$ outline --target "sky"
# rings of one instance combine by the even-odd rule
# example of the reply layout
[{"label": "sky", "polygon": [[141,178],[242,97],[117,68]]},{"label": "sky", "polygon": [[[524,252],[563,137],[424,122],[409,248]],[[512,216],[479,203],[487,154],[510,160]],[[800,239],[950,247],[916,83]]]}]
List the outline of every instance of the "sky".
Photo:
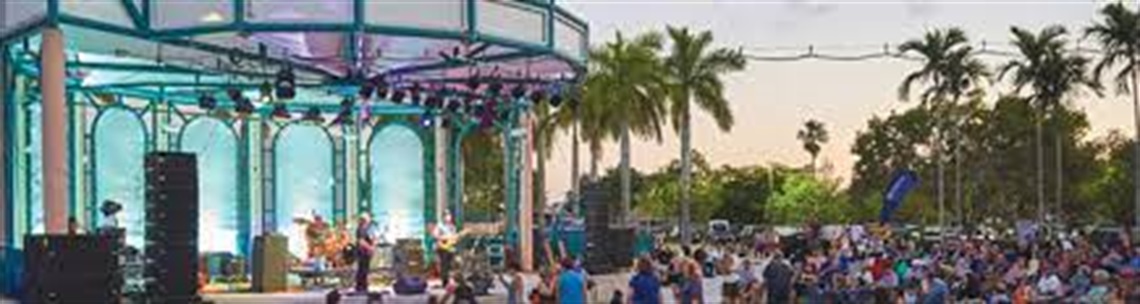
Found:
[{"label": "sky", "polygon": [[[560,0],[558,4],[586,20],[590,24],[591,42],[595,46],[610,40],[618,30],[626,35],[664,29],[668,25],[712,31],[719,46],[743,49],[759,55],[788,55],[806,52],[810,45],[819,53],[854,55],[880,51],[886,45],[892,48],[931,29],[960,26],[977,46],[1014,51],[1008,46],[1010,26],[1016,25],[1036,32],[1046,26],[1056,24],[1069,28],[1071,39],[1082,46],[1093,47],[1091,42],[1078,41],[1084,28],[1097,20],[1096,12],[1105,1],[739,1]],[[873,60],[854,62],[816,61],[780,62],[750,62],[746,70],[726,77],[726,93],[737,122],[730,132],[720,132],[705,114],[695,113],[693,145],[715,166],[726,165],[741,166],[777,163],[798,166],[808,163],[810,158],[794,135],[807,119],[818,119],[826,124],[831,137],[821,153],[820,162],[832,166],[831,176],[846,180],[856,159],[849,151],[854,138],[871,117],[914,106],[897,98],[897,88],[905,74],[918,67],[919,63],[896,60]],[[1107,131],[1117,129],[1133,135],[1131,99],[1110,93],[1103,99],[1089,93],[1069,100],[1070,105],[1087,110],[1092,126],[1091,137],[1104,135]],[[680,156],[679,141],[670,128],[662,142],[634,141],[631,164],[639,171],[654,171]],[[547,196],[555,200],[561,199],[570,186],[570,140],[562,136],[547,167]],[[611,143],[606,149],[601,168],[617,167],[619,154],[618,145]],[[982,58],[993,67],[1011,58],[987,56]],[[588,171],[588,153],[583,145],[581,160],[582,173]],[[1000,84],[989,90],[990,99],[1009,88]]]}]

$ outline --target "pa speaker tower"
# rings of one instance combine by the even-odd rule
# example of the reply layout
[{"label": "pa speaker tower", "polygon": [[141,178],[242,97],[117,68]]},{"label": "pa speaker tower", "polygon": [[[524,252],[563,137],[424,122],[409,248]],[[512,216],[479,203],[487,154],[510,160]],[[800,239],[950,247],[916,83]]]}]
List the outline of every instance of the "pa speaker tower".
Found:
[{"label": "pa speaker tower", "polygon": [[199,196],[197,167],[195,155],[186,153],[160,152],[148,153],[145,160],[147,185],[146,192],[146,224],[145,231],[146,239],[145,254],[148,261],[145,267],[145,274],[147,278],[147,293],[152,303],[185,303],[196,302],[198,290],[198,269],[197,244]]}]

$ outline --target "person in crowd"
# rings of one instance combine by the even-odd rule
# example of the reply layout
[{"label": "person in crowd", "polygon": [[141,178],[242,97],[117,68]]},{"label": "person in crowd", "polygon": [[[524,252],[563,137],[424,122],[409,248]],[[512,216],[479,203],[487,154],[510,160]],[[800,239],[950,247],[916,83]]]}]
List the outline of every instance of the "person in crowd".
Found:
[{"label": "person in crowd", "polygon": [[793,281],[795,278],[795,271],[789,261],[780,252],[776,252],[764,271],[763,276],[767,297],[768,303],[776,304],[785,303],[791,303],[793,292]]},{"label": "person in crowd", "polygon": [[661,286],[661,282],[654,270],[653,262],[648,258],[644,257],[637,260],[637,273],[630,279],[629,286],[631,291],[630,296],[630,303],[635,304],[659,304],[663,302],[660,294]]},{"label": "person in crowd", "polygon": [[507,290],[507,304],[523,304],[524,296],[523,298],[524,290],[524,280],[521,267],[517,261],[511,259],[507,264],[507,269],[509,272],[509,278],[504,278],[501,274],[499,277],[500,282]]},{"label": "person in crowd", "polygon": [[683,267],[683,278],[680,284],[676,298],[680,300],[679,303],[684,304],[704,304],[703,282],[703,278],[701,270],[701,265],[695,262],[685,263]]},{"label": "person in crowd", "polygon": [[560,271],[557,277],[555,292],[559,304],[578,304],[587,302],[587,279],[583,272],[575,270],[576,266],[576,262],[570,258],[563,258],[560,264]]}]

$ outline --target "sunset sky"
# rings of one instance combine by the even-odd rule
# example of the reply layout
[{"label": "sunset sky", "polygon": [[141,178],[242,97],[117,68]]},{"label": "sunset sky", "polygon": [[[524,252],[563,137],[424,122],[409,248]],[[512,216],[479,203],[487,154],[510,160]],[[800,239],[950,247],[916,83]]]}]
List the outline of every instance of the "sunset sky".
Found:
[{"label": "sunset sky", "polygon": [[[604,1],[562,0],[559,4],[582,17],[591,24],[591,39],[594,46],[607,41],[619,30],[627,35],[653,30],[663,30],[666,25],[686,26],[699,30],[712,30],[719,46],[743,47],[746,51],[760,55],[799,54],[813,44],[817,53],[855,55],[881,51],[884,44],[894,47],[908,39],[919,37],[928,29],[956,26],[963,28],[977,47],[984,41],[988,48],[1016,51],[1008,46],[1010,26],[1015,25],[1037,31],[1046,25],[1059,24],[1069,28],[1073,41],[1080,39],[1085,26],[1092,24],[1103,1],[669,1]],[[821,163],[832,163],[834,176],[846,179],[855,160],[849,150],[855,135],[873,115],[887,115],[893,109],[904,109],[913,105],[897,100],[897,87],[904,75],[917,67],[918,63],[898,60],[873,60],[856,62],[812,61],[784,62],[750,62],[746,71],[727,77],[727,95],[736,116],[736,126],[730,133],[720,133],[704,114],[695,114],[694,145],[715,165],[727,164],[737,166],[774,163],[802,166],[809,159],[794,135],[806,119],[813,118],[825,121],[832,138],[822,152]],[[1133,135],[1130,98],[1110,94],[1103,99],[1088,94],[1070,101],[1071,105],[1086,109],[1093,126],[1091,138],[1116,128]],[[679,156],[679,142],[670,131],[663,142],[635,142],[633,146],[633,164],[638,170],[653,171]],[[562,137],[548,166],[547,195],[552,199],[561,199],[570,185],[570,141]],[[603,169],[616,166],[620,155],[616,144],[609,144],[602,165]],[[994,67],[1011,58],[988,56],[983,58]],[[582,173],[588,171],[588,153],[582,148]],[[991,101],[1000,92],[1009,91],[1004,87],[989,89]],[[1089,42],[1081,42],[1081,46],[1094,46]]]}]

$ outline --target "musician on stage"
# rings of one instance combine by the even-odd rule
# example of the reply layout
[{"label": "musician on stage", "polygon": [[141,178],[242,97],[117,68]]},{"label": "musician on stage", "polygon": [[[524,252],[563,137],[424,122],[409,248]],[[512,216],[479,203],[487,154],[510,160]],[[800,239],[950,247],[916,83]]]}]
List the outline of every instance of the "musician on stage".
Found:
[{"label": "musician on stage", "polygon": [[366,213],[360,215],[355,232],[356,242],[356,258],[357,268],[355,278],[355,290],[358,292],[368,292],[368,277],[370,270],[370,263],[375,243],[372,234],[372,223],[369,215]]},{"label": "musician on stage", "polygon": [[439,264],[439,273],[444,286],[448,286],[450,282],[451,269],[454,256],[455,245],[459,240],[459,234],[455,227],[454,222],[450,214],[445,212],[441,221],[434,228],[432,234],[436,241],[436,251]]}]

